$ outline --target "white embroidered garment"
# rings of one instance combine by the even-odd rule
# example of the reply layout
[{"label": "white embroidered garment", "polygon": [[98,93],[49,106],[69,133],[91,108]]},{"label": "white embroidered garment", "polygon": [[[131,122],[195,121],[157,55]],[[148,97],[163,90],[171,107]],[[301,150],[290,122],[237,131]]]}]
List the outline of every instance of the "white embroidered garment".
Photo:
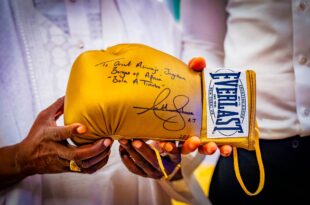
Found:
[{"label": "white embroidered garment", "polygon": [[[1,26],[0,37],[0,60],[1,64],[0,75],[1,90],[0,95],[0,119],[0,147],[20,142],[27,134],[37,113],[65,94],[66,85],[72,63],[81,52],[91,49],[100,49],[118,43],[130,42],[147,44],[175,56],[179,56],[180,34],[175,23],[163,4],[153,0],[107,0],[103,1],[93,0],[86,1],[26,0],[3,0],[0,4],[0,22]],[[166,185],[166,193],[155,180],[139,177],[130,173],[121,162],[118,151],[118,142],[114,142],[111,155],[108,164],[93,175],[86,175],[73,173],[37,175],[29,177],[17,184],[0,193],[0,204],[31,204],[35,205],[74,204],[170,204],[171,199],[168,192],[181,200],[187,200]]]}]

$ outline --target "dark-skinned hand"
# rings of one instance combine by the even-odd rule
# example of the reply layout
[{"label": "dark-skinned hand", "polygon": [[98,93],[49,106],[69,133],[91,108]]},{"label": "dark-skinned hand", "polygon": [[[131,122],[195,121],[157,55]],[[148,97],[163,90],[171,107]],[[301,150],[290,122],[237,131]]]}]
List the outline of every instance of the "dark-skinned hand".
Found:
[{"label": "dark-skinned hand", "polygon": [[7,156],[0,159],[1,166],[0,171],[0,178],[1,184],[0,188],[6,187],[30,175],[36,174],[55,173],[69,172],[69,166],[70,160],[74,160],[81,169],[81,173],[93,173],[97,170],[106,165],[109,157],[112,140],[108,138],[98,140],[92,144],[85,145],[78,147],[73,146],[68,144],[66,140],[74,135],[87,135],[87,130],[84,125],[77,123],[65,126],[57,126],[56,121],[63,113],[64,105],[64,97],[62,97],[40,113],[33,124],[27,137],[21,142],[11,146],[0,148],[0,156]]},{"label": "dark-skinned hand", "polygon": [[[141,140],[120,140],[120,145],[119,150],[122,161],[129,171],[135,174],[143,177],[147,177],[155,179],[160,179],[164,176],[159,166],[157,158],[154,150],[145,142]],[[176,167],[181,161],[181,154],[174,142],[170,142],[168,146],[169,152],[165,156],[161,156],[165,169],[168,175],[171,174]],[[176,180],[182,178],[181,169],[179,171],[171,180]],[[152,144],[156,148],[161,152],[161,148],[158,144]]]}]

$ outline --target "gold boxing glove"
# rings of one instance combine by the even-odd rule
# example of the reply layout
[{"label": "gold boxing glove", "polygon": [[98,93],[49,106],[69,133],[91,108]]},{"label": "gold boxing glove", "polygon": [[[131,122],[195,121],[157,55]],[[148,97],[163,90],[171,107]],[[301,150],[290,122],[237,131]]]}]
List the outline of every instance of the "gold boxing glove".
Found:
[{"label": "gold boxing glove", "polygon": [[[76,60],[73,65],[68,83],[65,101],[64,118],[66,124],[78,122],[87,126],[89,134],[85,136],[75,136],[71,139],[78,145],[92,142],[103,137],[109,137],[115,139],[130,139],[135,138],[161,140],[176,140],[181,141],[185,140],[190,136],[200,136],[201,142],[206,143],[212,141],[218,144],[231,144],[235,149],[237,147],[256,151],[259,162],[261,165],[261,159],[258,140],[259,134],[255,121],[255,106],[256,102],[255,73],[250,70],[239,72],[228,69],[221,69],[205,72],[195,72],[188,68],[186,64],[172,56],[147,46],[139,44],[122,44],[111,47],[106,50],[97,50],[84,52]],[[238,168],[235,166],[237,178],[245,190]],[[246,190],[249,195],[255,195],[261,190],[263,183],[262,181],[257,192],[251,193]],[[260,165],[261,180],[265,177]],[[237,159],[237,153],[234,149],[234,157]]]}]

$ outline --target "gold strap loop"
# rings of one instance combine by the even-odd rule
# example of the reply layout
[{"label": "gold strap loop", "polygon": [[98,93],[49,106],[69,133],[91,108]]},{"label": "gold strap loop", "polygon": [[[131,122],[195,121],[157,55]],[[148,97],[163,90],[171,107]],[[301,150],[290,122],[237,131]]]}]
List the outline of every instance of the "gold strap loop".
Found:
[{"label": "gold strap loop", "polygon": [[150,145],[150,146],[154,151],[156,155],[156,156],[160,169],[164,176],[163,177],[164,179],[169,181],[170,180],[174,177],[174,175],[178,172],[181,167],[181,166],[182,165],[178,164],[170,175],[168,175],[163,164],[162,159],[159,152],[154,146]]},{"label": "gold strap loop", "polygon": [[238,159],[237,148],[235,147],[233,147],[233,155],[235,174],[237,179],[240,185],[246,194],[250,196],[254,196],[260,193],[262,190],[264,186],[265,180],[265,173],[262,158],[260,150],[259,141],[259,132],[257,127],[255,127],[255,151],[258,164],[259,168],[260,175],[260,179],[258,187],[256,191],[252,193],[246,187],[242,179],[239,168]]}]

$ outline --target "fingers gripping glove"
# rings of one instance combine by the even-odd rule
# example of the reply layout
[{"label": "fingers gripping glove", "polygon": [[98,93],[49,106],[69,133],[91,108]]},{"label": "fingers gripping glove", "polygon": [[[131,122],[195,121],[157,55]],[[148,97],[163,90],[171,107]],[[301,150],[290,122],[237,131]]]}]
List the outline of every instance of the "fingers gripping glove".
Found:
[{"label": "fingers gripping glove", "polygon": [[255,121],[255,105],[256,101],[255,86],[255,73],[249,70],[238,72],[227,69],[222,69],[211,72],[196,72],[190,69],[181,61],[167,54],[147,46],[139,44],[123,44],[111,47],[106,50],[88,51],[80,55],[74,63],[71,71],[66,94],[64,119],[66,124],[78,122],[87,126],[89,134],[84,136],[75,136],[71,139],[78,145],[88,143],[103,137],[110,137],[114,139],[129,139],[136,138],[162,140],[176,140],[181,141],[186,139],[190,136],[200,136],[202,143],[212,141],[218,144],[229,144],[236,147],[259,151],[258,142],[259,133]]}]

